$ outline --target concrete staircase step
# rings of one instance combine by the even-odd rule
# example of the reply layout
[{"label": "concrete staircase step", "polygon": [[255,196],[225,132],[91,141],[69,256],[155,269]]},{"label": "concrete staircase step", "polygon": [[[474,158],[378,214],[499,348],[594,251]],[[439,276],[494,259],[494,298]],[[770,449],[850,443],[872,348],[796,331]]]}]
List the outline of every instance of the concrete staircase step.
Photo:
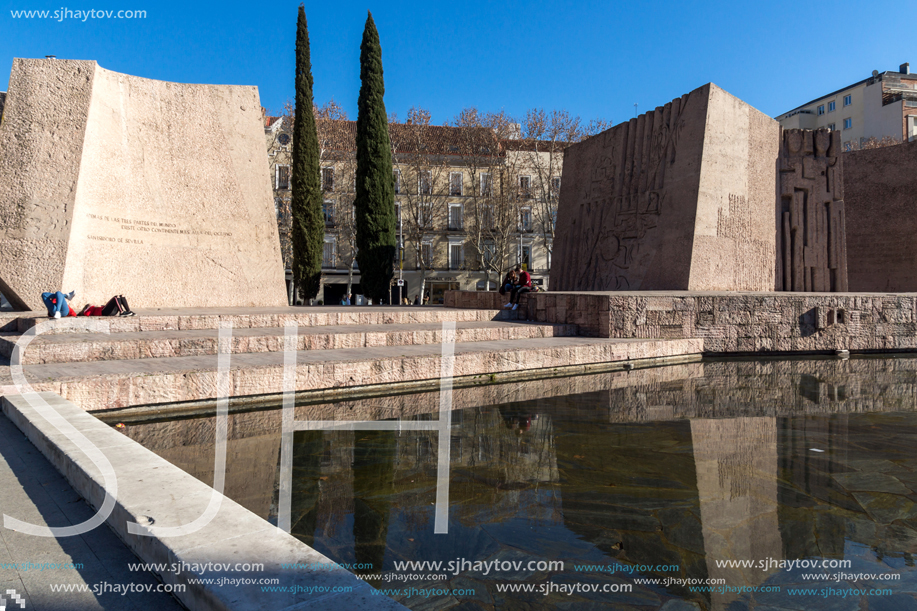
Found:
[{"label": "concrete staircase step", "polygon": [[[86,410],[92,410],[209,399],[216,397],[217,356],[212,355],[58,364],[38,364],[25,367],[24,373],[33,390],[54,392]],[[486,376],[507,372],[520,372],[631,360],[699,354],[703,351],[703,339],[611,339],[576,337],[524,338],[510,343],[500,340],[460,343],[455,346],[454,376]],[[428,380],[437,380],[441,372],[442,356],[440,345],[429,344],[318,351],[302,351],[297,354],[296,390],[300,391]],[[230,366],[232,396],[275,394],[282,391],[284,354],[276,352],[232,355]]]},{"label": "concrete staircase step", "polygon": [[[99,332],[120,333],[132,333],[150,331],[163,331],[217,329],[222,322],[230,323],[234,329],[245,328],[281,328],[289,322],[294,322],[301,327],[440,323],[444,321],[473,322],[526,319],[524,311],[455,309],[436,306],[353,306],[319,306],[315,307],[159,309],[138,309],[134,317],[71,317],[55,320],[36,312],[24,313],[15,318],[16,330],[22,334],[39,323],[41,335],[76,333],[86,333],[86,323]],[[11,331],[10,315],[3,319],[4,331]]]},{"label": "concrete staircase step", "polygon": [[[117,333],[67,333],[40,335],[31,340],[22,358],[22,364],[68,363],[199,356],[216,354],[219,330],[212,328],[180,330],[124,331]],[[375,324],[347,324],[299,327],[297,349],[306,351],[437,344],[442,342],[442,321],[410,324],[391,323]],[[456,323],[456,342],[461,343],[575,336],[576,325],[557,325],[521,322],[484,320]],[[257,326],[232,329],[232,353],[237,354],[283,351],[284,328]],[[9,358],[20,334],[0,333],[0,356]]]}]

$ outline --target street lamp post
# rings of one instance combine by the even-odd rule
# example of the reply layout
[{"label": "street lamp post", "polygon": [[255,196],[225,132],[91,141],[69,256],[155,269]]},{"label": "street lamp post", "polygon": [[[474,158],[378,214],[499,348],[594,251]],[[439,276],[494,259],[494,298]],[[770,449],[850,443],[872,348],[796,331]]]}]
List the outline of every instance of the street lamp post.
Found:
[{"label": "street lamp post", "polygon": [[524,213],[523,209],[520,209],[519,239],[519,247],[517,259],[518,264],[522,265],[523,261],[523,247]]},{"label": "street lamp post", "polygon": [[402,297],[403,283],[403,255],[404,251],[403,246],[403,223],[400,213],[399,215],[399,251],[398,255],[399,261],[399,271],[398,294],[398,306],[402,305],[403,301]]}]

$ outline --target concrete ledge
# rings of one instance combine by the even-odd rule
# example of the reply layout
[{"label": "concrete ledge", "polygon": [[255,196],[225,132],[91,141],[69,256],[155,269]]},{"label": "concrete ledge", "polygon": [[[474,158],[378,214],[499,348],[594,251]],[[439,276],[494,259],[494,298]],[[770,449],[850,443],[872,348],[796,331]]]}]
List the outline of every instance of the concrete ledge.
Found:
[{"label": "concrete ledge", "polygon": [[[213,520],[196,533],[177,537],[159,538],[129,534],[127,522],[152,523],[158,527],[175,527],[188,524],[203,515],[213,492],[210,487],[53,393],[38,393],[27,397],[22,395],[4,396],[0,401],[4,414],[16,424],[94,509],[99,509],[105,496],[105,484],[100,470],[77,445],[58,430],[54,424],[69,423],[105,454],[118,478],[114,509],[106,522],[141,560],[148,563],[228,563],[231,567],[237,563],[264,564],[264,570],[255,572],[210,570],[204,577],[215,579],[280,579],[279,585],[294,589],[325,587],[328,591],[263,592],[260,585],[217,585],[191,584],[190,580],[200,576],[193,573],[166,573],[159,576],[164,583],[186,585],[186,591],[174,595],[191,611],[344,609],[353,610],[369,609],[404,610],[403,606],[384,596],[372,594],[372,587],[344,569],[328,570],[281,569],[283,563],[333,563],[329,559],[226,497]],[[40,397],[57,412],[48,420],[29,404],[29,397],[33,402]],[[352,588],[349,592],[332,592],[332,588]]]},{"label": "concrete ledge", "polygon": [[[217,355],[203,356],[26,366],[25,373],[34,390],[54,392],[89,411],[159,403],[172,403],[215,398]],[[568,366],[703,353],[705,343],[700,339],[597,339],[577,337],[518,339],[509,344],[504,341],[487,341],[455,344],[454,376],[485,375]],[[440,370],[441,346],[423,345],[297,352],[296,390],[325,389],[437,379]],[[232,355],[230,372],[233,397],[277,393],[282,387],[284,354],[280,352]]]},{"label": "concrete ledge", "polygon": [[[596,388],[582,389],[581,379],[600,374],[624,373],[628,380],[638,377],[637,372],[653,371],[653,379],[661,379],[681,365],[699,365],[705,357],[698,353],[612,362],[562,366],[551,368],[453,377],[453,409],[462,409],[479,405],[515,402],[560,395],[592,392]],[[296,420],[338,420],[338,411],[311,410],[313,406],[338,405],[342,402],[365,401],[389,403],[407,400],[410,406],[397,412],[388,411],[388,407],[376,411],[362,412],[348,411],[348,417],[361,420],[379,420],[389,418],[405,418],[421,413],[431,413],[439,409],[438,393],[433,404],[422,406],[417,404],[417,393],[434,393],[440,389],[440,379],[383,384],[295,392]],[[108,424],[146,422],[152,419],[162,420],[215,415],[216,399],[167,404],[138,405],[125,408],[96,411],[92,414]],[[228,410],[230,414],[253,412],[276,411],[282,404],[282,393],[230,398]],[[541,394],[531,394],[531,382],[552,390]]]},{"label": "concrete ledge", "polygon": [[[453,290],[445,292],[444,301],[445,307],[491,310],[502,310],[510,298],[510,294],[502,295],[497,291],[468,291]],[[520,297],[520,309],[525,311],[525,305],[530,296],[527,292]]]},{"label": "concrete ledge", "polygon": [[27,312],[0,311],[0,333],[18,332],[18,320],[24,316],[28,316],[31,314]]},{"label": "concrete ledge", "polygon": [[[449,321],[463,322],[493,320],[514,320],[524,317],[523,313],[497,309],[486,310],[452,309],[440,307],[414,306],[403,307],[399,306],[324,306],[316,307],[242,308],[155,309],[136,310],[136,317],[72,317],[68,320],[90,321],[102,326],[111,333],[180,330],[218,329],[221,322],[230,322],[235,329],[248,328],[281,327],[293,321],[301,327],[347,325],[419,324]],[[40,322],[49,320],[46,315],[22,313],[15,319],[18,332],[23,333]],[[73,327],[66,318],[54,322],[52,328],[42,334],[69,333],[84,333],[84,329]]]},{"label": "concrete ledge", "polygon": [[[132,332],[110,334],[98,333],[65,333],[39,336],[33,340],[21,358],[22,364],[38,364],[103,361],[212,355],[217,353],[218,330],[214,329]],[[417,324],[314,326],[302,327],[298,333],[297,350],[326,350],[368,347],[437,344],[442,342],[442,323]],[[576,336],[576,327],[572,325],[556,325],[510,321],[472,321],[457,323],[455,342],[469,342],[569,336]],[[231,351],[235,354],[283,351],[284,328],[258,328],[233,329]],[[21,336],[0,334],[0,357],[10,357],[14,347]]]}]

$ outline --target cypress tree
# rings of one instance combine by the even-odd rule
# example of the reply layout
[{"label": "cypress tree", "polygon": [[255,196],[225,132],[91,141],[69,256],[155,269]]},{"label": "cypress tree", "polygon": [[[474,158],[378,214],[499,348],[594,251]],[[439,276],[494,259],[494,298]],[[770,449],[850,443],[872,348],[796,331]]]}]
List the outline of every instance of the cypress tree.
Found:
[{"label": "cypress tree", "polygon": [[389,301],[396,249],[396,223],[392,161],[387,116],[383,100],[384,88],[380,41],[371,13],[368,14],[361,46],[361,87],[359,95],[356,143],[356,241],[358,249],[357,258],[361,276],[363,293],[377,302]]},{"label": "cypress tree", "polygon": [[299,7],[296,43],[295,99],[291,180],[292,194],[291,201],[292,223],[293,277],[296,285],[307,299],[315,298],[320,287],[324,234],[324,227],[322,211],[322,196],[320,186],[319,151],[313,107],[313,83],[311,68],[308,32],[304,6]]}]

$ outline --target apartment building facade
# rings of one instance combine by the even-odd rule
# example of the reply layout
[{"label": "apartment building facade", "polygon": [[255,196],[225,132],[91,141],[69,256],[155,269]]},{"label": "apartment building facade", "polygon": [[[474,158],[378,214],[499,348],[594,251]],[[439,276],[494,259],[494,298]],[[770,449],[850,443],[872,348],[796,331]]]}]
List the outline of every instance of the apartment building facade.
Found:
[{"label": "apartment building facade", "polygon": [[[389,125],[393,151],[393,176],[399,247],[392,290],[392,303],[399,299],[398,280],[403,280],[399,297],[411,303],[426,296],[428,303],[442,303],[445,290],[495,290],[507,270],[517,263],[523,265],[542,288],[548,288],[553,229],[560,186],[562,147],[555,144],[500,140],[491,130],[402,123]],[[352,121],[318,121],[325,232],[322,283],[317,300],[336,305],[349,292],[360,302],[360,273],[356,261],[354,212],[356,123]],[[292,131],[287,117],[265,117],[265,130],[285,264],[290,264],[289,217]]]},{"label": "apartment building facade", "polygon": [[909,63],[900,66],[898,71],[874,72],[870,77],[811,101],[777,117],[777,121],[786,129],[818,129],[825,128],[841,131],[843,147],[847,150],[858,148],[871,138],[878,140],[885,138],[901,141],[908,141],[917,138],[917,74],[911,74]]}]

